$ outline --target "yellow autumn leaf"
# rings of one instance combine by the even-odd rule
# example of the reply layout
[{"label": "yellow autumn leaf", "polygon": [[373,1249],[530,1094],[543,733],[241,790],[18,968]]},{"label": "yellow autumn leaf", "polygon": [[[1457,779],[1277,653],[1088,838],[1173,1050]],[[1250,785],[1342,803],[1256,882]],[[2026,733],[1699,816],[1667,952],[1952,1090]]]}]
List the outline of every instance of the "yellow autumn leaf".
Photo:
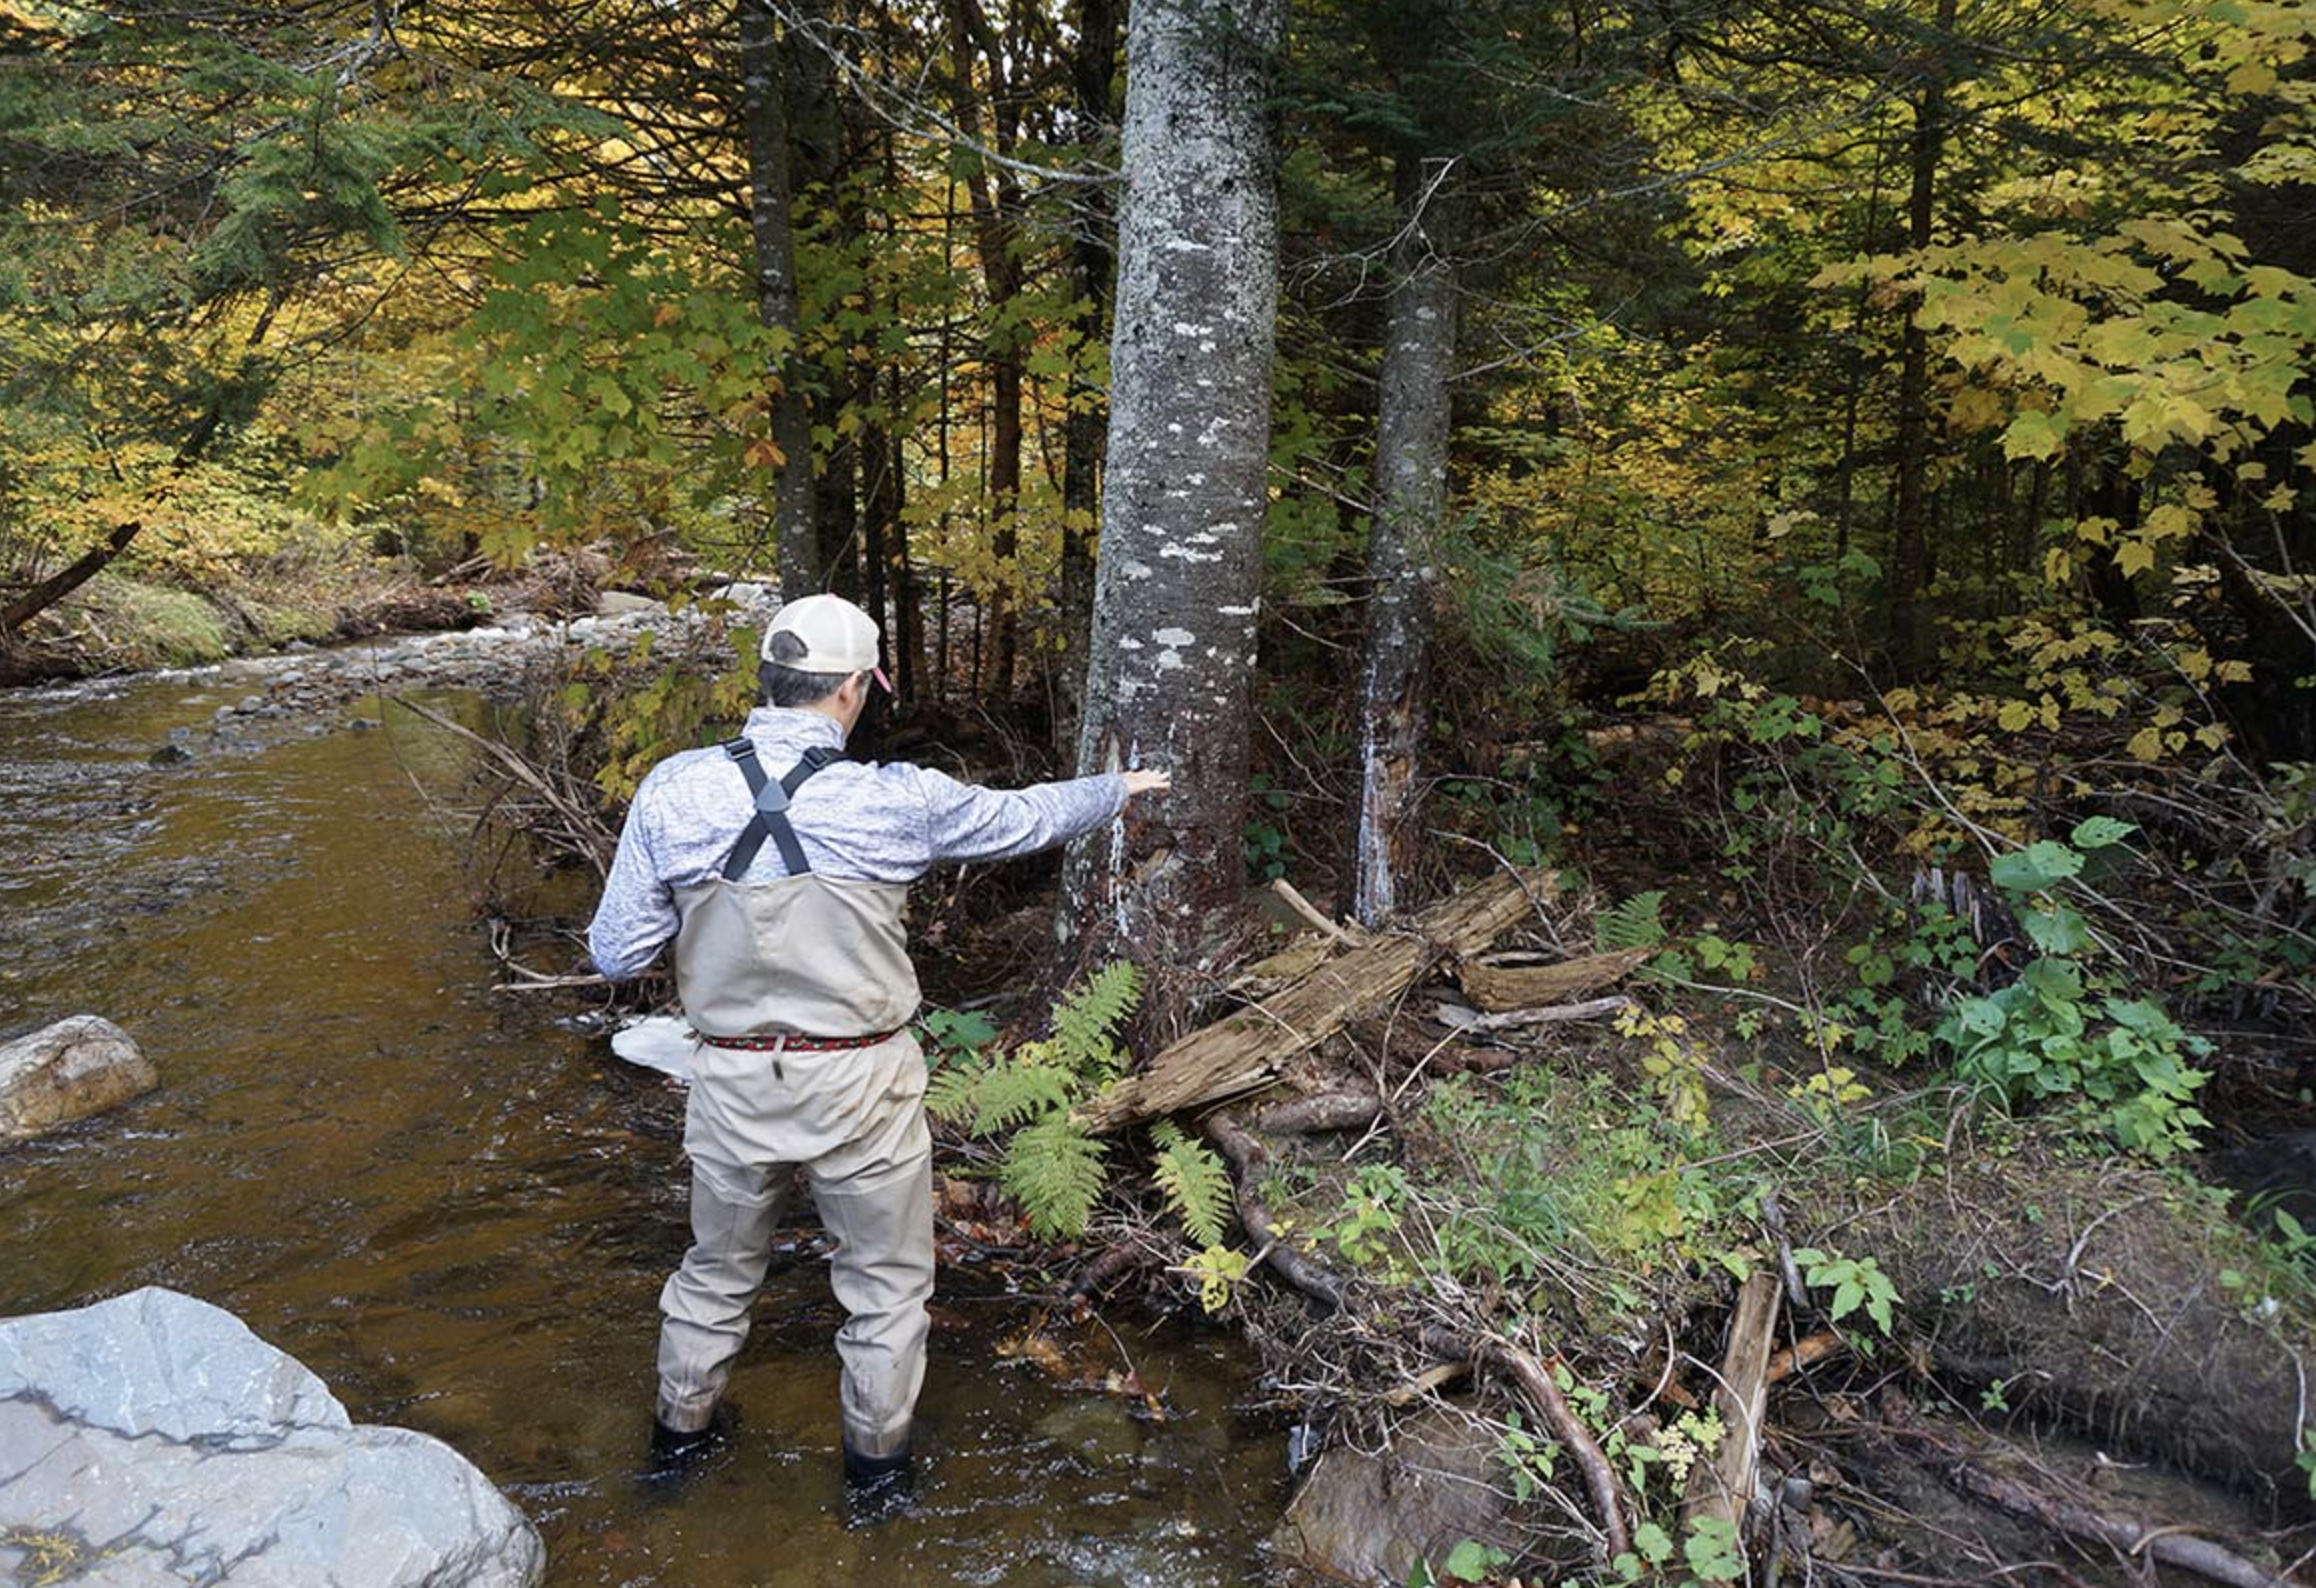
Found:
[{"label": "yellow autumn leaf", "polygon": [[2163,737],[2159,730],[2151,727],[2143,729],[2132,737],[2126,747],[2127,753],[2139,761],[2150,762],[2161,760],[2163,753]]},{"label": "yellow autumn leaf", "polygon": [[2246,60],[2236,66],[2225,80],[2226,91],[2236,94],[2264,94],[2273,89],[2277,81],[2277,75],[2273,67],[2262,61]]},{"label": "yellow autumn leaf", "polygon": [[2208,748],[2216,751],[2226,743],[2229,737],[2229,731],[2224,724],[2212,723],[2197,729],[2194,738]]},{"label": "yellow autumn leaf", "polygon": [[2006,732],[2018,732],[2027,727],[2034,719],[2034,710],[2025,702],[2016,700],[2004,703],[1998,715],[1999,726]]},{"label": "yellow autumn leaf", "polygon": [[2208,651],[2200,647],[2194,647],[2181,651],[2176,659],[2180,671],[2191,681],[2200,684],[2209,677],[2213,669],[2213,664]]},{"label": "yellow autumn leaf", "polygon": [[2116,561],[2123,574],[2131,575],[2147,571],[2153,567],[2154,561],[2153,549],[2144,538],[2133,538],[2122,545],[2117,552]]}]

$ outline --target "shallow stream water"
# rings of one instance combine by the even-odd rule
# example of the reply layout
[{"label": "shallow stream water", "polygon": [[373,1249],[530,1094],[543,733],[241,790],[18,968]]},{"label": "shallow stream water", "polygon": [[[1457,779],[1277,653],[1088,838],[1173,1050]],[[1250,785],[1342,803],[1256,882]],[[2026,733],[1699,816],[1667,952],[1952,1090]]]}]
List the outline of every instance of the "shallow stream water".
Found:
[{"label": "shallow stream water", "polygon": [[[835,1308],[809,1224],[766,1290],[731,1392],[744,1417],[733,1445],[694,1482],[671,1491],[640,1482],[659,1284],[685,1244],[679,1097],[538,1002],[493,993],[497,970],[475,928],[457,840],[412,787],[456,790],[463,753],[453,741],[389,707],[383,732],[346,731],[343,709],[208,735],[214,714],[247,692],[246,674],[231,684],[195,676],[0,696],[0,1038],[73,1013],[102,1013],[126,1027],[160,1066],[162,1089],[109,1115],[0,1153],[0,1314],[70,1308],[145,1284],[167,1285],[225,1306],[322,1375],[357,1420],[414,1426],[460,1448],[532,1516],[549,1545],[549,1583],[727,1587],[825,1583],[1210,1585],[1262,1580],[1261,1540],[1283,1496],[1283,1437],[1255,1413],[1252,1355],[1229,1337],[1172,1323],[1113,1319],[1123,1350],[1171,1415],[1137,1418],[1119,1398],[1065,1387],[1002,1347],[1034,1313],[993,1271],[945,1267],[921,1425],[927,1462],[915,1510],[875,1528],[846,1528],[836,1463]],[[147,765],[173,730],[190,730],[190,764]],[[475,696],[452,697],[469,720],[486,709]]]}]

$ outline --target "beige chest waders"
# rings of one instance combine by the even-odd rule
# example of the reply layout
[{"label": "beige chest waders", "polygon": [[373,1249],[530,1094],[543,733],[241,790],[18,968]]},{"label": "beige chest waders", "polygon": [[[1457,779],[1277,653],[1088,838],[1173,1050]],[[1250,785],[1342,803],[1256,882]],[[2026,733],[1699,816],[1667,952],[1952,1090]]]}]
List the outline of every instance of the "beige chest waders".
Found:
[{"label": "beige chest waders", "polygon": [[[905,949],[905,885],[829,879],[811,873],[786,813],[789,796],[834,754],[816,750],[781,780],[767,778],[745,739],[725,747],[748,777],[759,812],[716,876],[675,891],[681,919],[674,958],[686,1021],[705,1039],[696,1056],[684,1141],[693,1166],[691,1248],[661,1294],[659,1421],[678,1431],[706,1427],[743,1344],[794,1165],[804,1169],[825,1228],[836,1242],[831,1285],[849,1317],[838,1334],[845,1446],[862,1456],[883,1457],[905,1450],[922,1373],[934,1266],[929,1135],[923,1118],[924,1056],[904,1027],[917,1008],[920,988]],[[741,880],[765,840],[777,843],[790,875],[759,883]]]}]

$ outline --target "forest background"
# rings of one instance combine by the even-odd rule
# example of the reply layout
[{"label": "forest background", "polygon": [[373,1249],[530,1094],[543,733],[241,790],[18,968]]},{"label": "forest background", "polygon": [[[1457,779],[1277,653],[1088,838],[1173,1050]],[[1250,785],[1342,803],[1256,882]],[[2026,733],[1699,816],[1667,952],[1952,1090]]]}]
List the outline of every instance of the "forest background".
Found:
[{"label": "forest background", "polygon": [[[0,3],[0,610],[11,666],[172,661],[329,630],[367,592],[442,589],[472,616],[506,597],[486,571],[576,565],[590,581],[707,606],[731,576],[842,591],[884,621],[905,720],[997,722],[1020,776],[1105,763],[1124,562],[1102,558],[1105,468],[1154,440],[1110,412],[1122,199],[1152,148],[1196,158],[1212,129],[1192,117],[1132,152],[1128,28],[1174,16],[1228,127],[1253,127],[1276,211],[1185,249],[1241,250],[1274,325],[1214,364],[1267,402],[1251,521],[1225,527],[1212,587],[1193,552],[1156,571],[1220,613],[1259,612],[1256,646],[1212,661],[1248,706],[1181,729],[1175,833],[1204,893],[1287,874],[1371,925],[1505,861],[1585,878],[1602,949],[1634,951],[1825,1129],[1937,1079],[2058,1126],[2069,1149],[2160,1163],[2301,1119],[2316,932],[2316,424],[2306,383],[2316,342],[2316,20],[2287,0],[1668,0],[1647,6],[1372,0],[1127,9],[1115,0],[637,4],[72,5]],[[741,688],[644,653],[550,697],[595,751],[596,792],[613,815],[643,766],[729,722]],[[1706,1251],[1686,1156],[1617,1165],[1621,1246]],[[1626,1029],[1673,1130],[1704,1062],[1677,1026]],[[1125,934],[1145,960],[1212,969],[1220,949],[1161,911]]]}]

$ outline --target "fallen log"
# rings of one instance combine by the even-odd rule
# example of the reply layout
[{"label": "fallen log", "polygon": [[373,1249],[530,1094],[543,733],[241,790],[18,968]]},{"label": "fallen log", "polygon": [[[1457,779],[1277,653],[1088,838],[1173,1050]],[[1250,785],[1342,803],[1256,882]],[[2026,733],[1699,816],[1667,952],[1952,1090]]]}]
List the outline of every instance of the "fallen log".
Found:
[{"label": "fallen log", "polygon": [[1498,1014],[1564,1003],[1574,997],[1615,984],[1643,964],[1656,950],[1640,948],[1584,956],[1573,960],[1539,961],[1532,955],[1493,955],[1464,961],[1456,970],[1462,989],[1484,1013]]},{"label": "fallen log", "polygon": [[1077,1111],[1079,1122],[1098,1133],[1251,1091],[1275,1078],[1282,1063],[1328,1038],[1365,1009],[1404,992],[1439,956],[1475,954],[1532,913],[1531,892],[1548,892],[1557,885],[1554,872],[1538,869],[1491,878],[1449,899],[1417,919],[1408,930],[1332,958],[1275,995],[1189,1034],[1154,1056],[1142,1070],[1112,1085]]},{"label": "fallen log", "polygon": [[1753,1496],[1768,1383],[1768,1369],[1781,1293],[1778,1276],[1766,1269],[1754,1271],[1740,1288],[1719,1383],[1713,1398],[1725,1433],[1710,1462],[1698,1461],[1692,1468],[1682,1516],[1692,1529],[1702,1520],[1718,1518],[1741,1531]]}]

